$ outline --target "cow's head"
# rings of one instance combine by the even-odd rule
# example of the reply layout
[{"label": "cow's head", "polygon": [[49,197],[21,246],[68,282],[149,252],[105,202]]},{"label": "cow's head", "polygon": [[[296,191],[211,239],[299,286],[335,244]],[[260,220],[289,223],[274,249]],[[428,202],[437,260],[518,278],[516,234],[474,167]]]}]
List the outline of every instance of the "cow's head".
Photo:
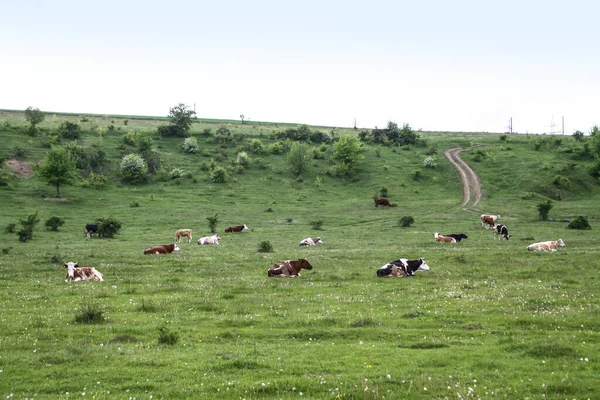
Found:
[{"label": "cow's head", "polygon": [[173,251],[180,251],[180,249],[176,243],[173,244],[174,248],[173,246]]},{"label": "cow's head", "polygon": [[306,258],[302,258],[298,260],[300,267],[305,269],[312,270],[313,268],[313,267],[308,261]]},{"label": "cow's head", "polygon": [[429,271],[430,269],[430,268],[422,258],[419,260],[421,263],[416,271]]},{"label": "cow's head", "polygon": [[220,240],[221,239],[218,233],[213,236],[213,237],[218,240]]},{"label": "cow's head", "polygon": [[322,239],[319,237],[315,237],[317,238],[313,238],[313,240],[315,244],[319,243],[323,243]]},{"label": "cow's head", "polygon": [[566,246],[564,242],[563,243],[562,239],[559,239],[557,242],[557,247],[564,247]]},{"label": "cow's head", "polygon": [[242,230],[243,231],[248,230],[249,229],[246,224],[244,224]]},{"label": "cow's head", "polygon": [[77,262],[68,262],[64,264],[65,268],[69,269],[68,270],[68,277],[72,279],[74,278],[74,274],[75,268],[77,268],[79,267]]}]

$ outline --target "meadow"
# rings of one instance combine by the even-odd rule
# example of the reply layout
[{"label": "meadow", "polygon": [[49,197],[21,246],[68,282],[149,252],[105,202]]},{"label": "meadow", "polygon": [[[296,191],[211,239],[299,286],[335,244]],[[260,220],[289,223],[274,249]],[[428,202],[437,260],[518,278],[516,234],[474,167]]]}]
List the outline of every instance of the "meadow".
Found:
[{"label": "meadow", "polygon": [[[228,168],[247,140],[259,138],[266,146],[275,142],[271,135],[287,125],[200,120],[192,126],[191,135],[198,139],[200,152],[188,155],[181,150],[182,138],[164,138],[153,142],[167,172],[177,167],[187,173],[180,177],[159,179],[137,186],[121,184],[115,171],[121,156],[136,149],[122,145],[128,132],[153,132],[161,121],[123,116],[48,115],[38,136],[27,136],[22,112],[0,111],[1,157],[35,165],[49,149],[46,138],[66,119],[83,126],[78,145],[106,152],[108,184],[98,190],[78,184],[61,187],[61,195],[33,173],[15,177],[0,189],[0,392],[2,398],[69,399],[305,398],[356,399],[495,399],[595,399],[600,391],[600,300],[598,224],[600,217],[600,185],[586,172],[593,161],[576,156],[584,144],[567,137],[481,133],[419,132],[421,145],[394,147],[367,144],[357,175],[347,180],[329,175],[329,157],[314,159],[300,181],[290,170],[285,154],[251,153],[250,166],[229,175],[225,183],[213,183],[203,165],[211,160]],[[442,155],[444,148],[483,145],[460,154],[479,176],[484,196],[477,208],[461,207],[463,192],[458,173]],[[384,263],[400,258],[424,258],[432,269],[410,278],[381,279],[375,273]],[[294,279],[267,278],[267,268],[278,261],[306,257],[315,268]],[[163,256],[142,255],[144,248],[172,241],[176,229],[193,228],[194,241],[180,244],[181,252]],[[104,273],[104,282],[65,282],[67,260],[94,267]],[[114,238],[86,238],[84,225],[109,216],[119,219],[123,226]],[[23,243],[5,228],[37,211],[40,221],[31,240]],[[480,213],[500,214],[511,235],[510,240],[493,240],[492,231],[481,228]],[[212,142],[205,132],[227,126],[238,136],[233,144],[224,147]],[[560,238],[567,244],[555,253],[526,252],[529,243]],[[199,246],[195,240],[210,233],[207,218],[218,215],[219,246]],[[466,233],[470,238],[455,244],[434,242],[433,233]],[[585,215],[593,230],[568,230],[564,221]],[[394,208],[374,207],[372,198],[385,186]],[[536,204],[552,200],[551,221],[540,221]],[[315,127],[337,138],[358,133],[348,128]],[[66,221],[56,232],[44,229],[44,222],[54,215]],[[325,243],[301,249],[297,243],[308,236],[320,236]],[[249,232],[223,233],[227,226],[247,223]],[[423,160],[434,153],[436,168],[424,168]],[[258,252],[262,240],[273,244],[273,252]],[[403,215],[415,218],[410,228],[399,225]]]}]

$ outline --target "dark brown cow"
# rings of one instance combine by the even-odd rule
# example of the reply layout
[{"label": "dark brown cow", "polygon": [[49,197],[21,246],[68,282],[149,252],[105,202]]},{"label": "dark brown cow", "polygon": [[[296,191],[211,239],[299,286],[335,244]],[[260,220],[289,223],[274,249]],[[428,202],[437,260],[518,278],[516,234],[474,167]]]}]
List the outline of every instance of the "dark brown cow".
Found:
[{"label": "dark brown cow", "polygon": [[180,250],[176,243],[171,244],[157,245],[144,250],[144,254],[168,254]]},{"label": "dark brown cow", "polygon": [[304,268],[305,269],[312,270],[312,266],[305,257],[294,261],[289,260],[279,263],[273,265],[269,268],[268,273],[268,277],[300,277],[300,270]]},{"label": "dark brown cow", "polygon": [[374,198],[374,202],[376,207],[382,205],[380,206],[384,206],[393,207],[393,206],[388,199],[384,198]]},{"label": "dark brown cow", "polygon": [[225,229],[226,234],[227,233],[232,232],[241,232],[249,229],[248,228],[244,223],[244,225],[232,226],[229,227]]}]

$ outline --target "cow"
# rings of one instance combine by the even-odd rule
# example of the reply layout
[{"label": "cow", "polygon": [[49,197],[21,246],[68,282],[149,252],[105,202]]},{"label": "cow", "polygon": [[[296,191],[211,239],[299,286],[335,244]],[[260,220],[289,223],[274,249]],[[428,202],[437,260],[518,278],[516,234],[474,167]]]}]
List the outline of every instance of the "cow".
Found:
[{"label": "cow", "polygon": [[392,204],[388,199],[384,198],[377,198],[375,197],[374,199],[375,207],[380,206],[395,207],[395,205],[392,205]]},{"label": "cow", "polygon": [[86,224],[86,234],[88,239],[91,238],[91,234],[99,232],[98,231],[98,224]]},{"label": "cow", "polygon": [[67,268],[66,282],[73,282],[89,280],[92,281],[103,281],[103,275],[93,267],[79,267],[78,262],[68,262],[63,265]]},{"label": "cow", "polygon": [[399,259],[386,264],[380,268],[377,272],[378,277],[399,277],[414,276],[415,271],[427,271],[431,269],[422,258],[417,260]]},{"label": "cow", "polygon": [[227,233],[232,232],[241,232],[249,229],[245,224],[244,225],[232,226],[229,227],[225,229],[226,234]]},{"label": "cow", "polygon": [[306,258],[302,258],[297,260],[288,260],[272,265],[268,270],[268,277],[300,277],[300,270],[304,268],[312,271],[313,267]]},{"label": "cow", "polygon": [[558,247],[564,247],[566,246],[562,239],[558,239],[557,241],[550,241],[534,243],[528,246],[527,245],[527,250],[532,251],[543,251],[556,252]]},{"label": "cow", "polygon": [[205,237],[201,237],[198,241],[199,246],[200,245],[218,245],[219,243],[220,237],[218,233],[217,234],[210,236]]},{"label": "cow", "polygon": [[482,225],[485,229],[493,229],[499,219],[501,219],[500,215],[491,215],[483,214],[480,216]]},{"label": "cow", "polygon": [[315,246],[319,243],[323,243],[323,242],[320,237],[317,237],[313,238],[309,237],[301,241],[299,245],[302,247],[307,246]]},{"label": "cow", "polygon": [[507,240],[509,240],[510,235],[508,234],[508,230],[506,226],[502,224],[498,224],[494,226],[494,239],[498,238],[499,240],[503,237]]},{"label": "cow", "polygon": [[437,231],[435,234],[434,232],[434,237],[437,242],[444,242],[455,243],[458,241],[453,237],[440,235]]},{"label": "cow", "polygon": [[460,234],[447,234],[442,236],[450,237],[454,238],[457,242],[459,242],[463,239],[467,239],[468,237],[466,234],[462,233]]},{"label": "cow", "polygon": [[192,240],[192,230],[190,229],[180,229],[176,231],[175,236],[175,242],[181,242],[182,237],[187,237],[187,243],[190,243]]},{"label": "cow", "polygon": [[171,244],[166,244],[158,245],[148,248],[144,250],[144,254],[169,254],[175,251],[180,251],[180,249],[175,242]]}]

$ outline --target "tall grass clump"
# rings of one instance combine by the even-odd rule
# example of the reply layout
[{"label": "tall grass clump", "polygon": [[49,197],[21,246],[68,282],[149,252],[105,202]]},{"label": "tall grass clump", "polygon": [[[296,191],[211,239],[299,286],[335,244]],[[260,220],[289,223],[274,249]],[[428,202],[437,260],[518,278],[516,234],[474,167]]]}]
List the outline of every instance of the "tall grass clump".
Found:
[{"label": "tall grass clump", "polygon": [[175,345],[179,340],[179,336],[177,332],[172,331],[167,327],[163,325],[158,330],[158,343],[160,344],[171,345]]},{"label": "tall grass clump", "polygon": [[102,323],[106,321],[103,311],[99,304],[90,300],[85,300],[82,304],[79,310],[76,311],[74,319],[74,322],[78,324],[98,324]]},{"label": "tall grass clump", "polygon": [[270,253],[274,251],[274,247],[272,243],[268,240],[265,240],[260,242],[258,248],[258,252],[266,253]]}]

